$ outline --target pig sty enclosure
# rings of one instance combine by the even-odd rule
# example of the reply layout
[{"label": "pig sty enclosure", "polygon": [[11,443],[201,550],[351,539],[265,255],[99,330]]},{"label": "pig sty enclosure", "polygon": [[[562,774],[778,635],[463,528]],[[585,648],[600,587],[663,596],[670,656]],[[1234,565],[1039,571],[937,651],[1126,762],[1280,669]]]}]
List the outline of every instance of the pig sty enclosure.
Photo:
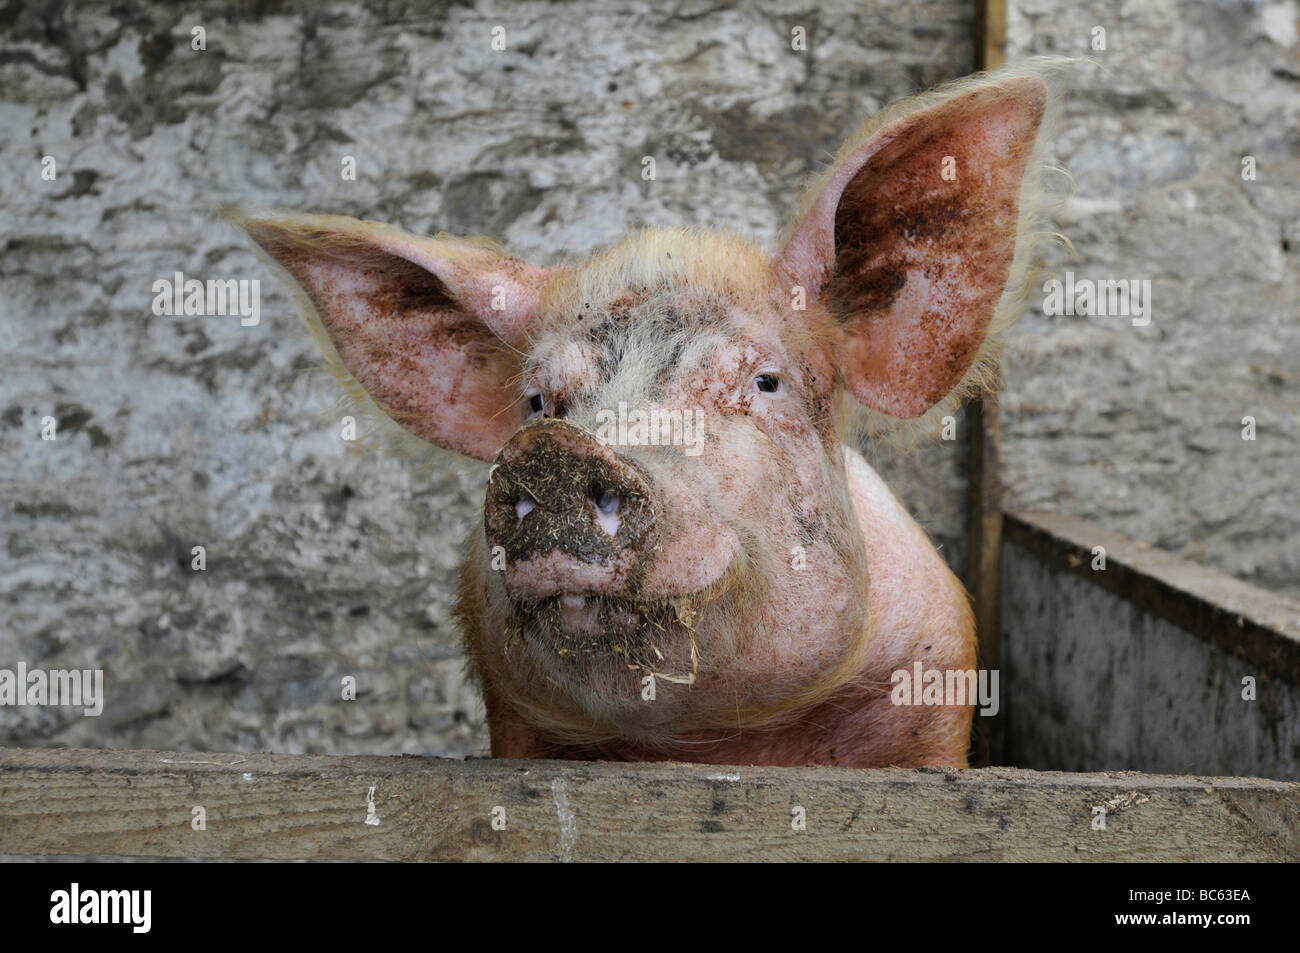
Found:
[{"label": "pig sty enclosure", "polygon": [[[0,670],[103,670],[104,709],[94,718],[71,706],[0,706],[0,854],[401,859],[1300,859],[1300,447],[1297,228],[1300,217],[1300,42],[1296,2],[883,2],[798,4],[402,4],[10,4],[1,14],[3,290],[0,300]],[[1037,294],[1009,341],[998,398],[967,407],[949,429],[903,454],[863,448],[973,595],[984,667],[1000,671],[1000,713],[976,723],[974,768],[962,772],[458,760],[488,753],[481,701],[465,682],[451,607],[459,549],[482,504],[483,472],[474,467],[406,459],[340,442],[334,392],[287,296],[215,211],[229,201],[383,219],[418,233],[490,234],[539,264],[595,249],[640,224],[708,224],[768,243],[802,182],[865,116],[919,88],[1039,52],[1081,55],[1053,147],[1073,186],[1057,220],[1075,248],[1054,250],[1045,264],[1061,279],[1150,282],[1145,314],[1060,315]],[[261,278],[260,318],[156,316],[153,283],[175,276]],[[340,679],[355,678],[356,700],[340,701]]]}]

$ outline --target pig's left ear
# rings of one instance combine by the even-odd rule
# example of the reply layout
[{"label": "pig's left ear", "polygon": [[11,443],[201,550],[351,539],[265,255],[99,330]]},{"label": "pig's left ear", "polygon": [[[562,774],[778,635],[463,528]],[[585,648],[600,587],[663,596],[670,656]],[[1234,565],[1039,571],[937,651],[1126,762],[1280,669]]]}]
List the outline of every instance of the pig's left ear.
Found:
[{"label": "pig's left ear", "polygon": [[774,263],[780,275],[825,306],[841,332],[836,356],[846,387],[865,406],[903,419],[920,416],[976,375],[996,334],[989,334],[1017,252],[1017,227],[1021,217],[1021,190],[1047,100],[1047,86],[1037,76],[992,76],[908,101],[867,123],[805,197],[803,207]]},{"label": "pig's left ear", "polygon": [[552,272],[511,258],[479,241],[411,235],[387,225],[335,216],[266,213],[232,208],[225,213],[261,247],[268,262],[282,269],[300,304],[302,314],[340,382],[355,398],[364,395],[391,419],[431,444],[489,461],[526,419],[525,400],[518,385],[521,370],[519,352]]}]

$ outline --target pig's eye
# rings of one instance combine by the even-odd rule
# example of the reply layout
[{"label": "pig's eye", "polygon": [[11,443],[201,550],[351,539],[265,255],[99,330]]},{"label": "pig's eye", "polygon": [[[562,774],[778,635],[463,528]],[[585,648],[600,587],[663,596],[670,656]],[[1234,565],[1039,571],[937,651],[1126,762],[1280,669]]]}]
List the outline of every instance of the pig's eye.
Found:
[{"label": "pig's eye", "polygon": [[529,396],[529,410],[530,408],[529,420],[543,413],[545,404],[544,399],[541,393],[537,393]]},{"label": "pig's eye", "polygon": [[766,393],[776,393],[780,388],[780,379],[777,375],[770,373],[764,373],[757,376],[754,383],[758,391]]}]

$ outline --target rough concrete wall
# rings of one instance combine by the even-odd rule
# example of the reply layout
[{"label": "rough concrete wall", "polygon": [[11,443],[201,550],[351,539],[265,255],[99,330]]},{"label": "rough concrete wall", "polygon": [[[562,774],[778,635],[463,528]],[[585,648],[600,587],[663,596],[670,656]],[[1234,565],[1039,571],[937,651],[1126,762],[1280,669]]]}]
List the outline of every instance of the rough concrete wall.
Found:
[{"label": "rough concrete wall", "polygon": [[[448,616],[459,547],[481,504],[482,473],[350,451],[339,438],[333,382],[315,377],[316,356],[285,295],[236,234],[211,216],[223,202],[240,201],[388,220],[416,232],[492,233],[538,263],[589,250],[640,224],[699,223],[729,227],[763,241],[772,238],[801,181],[861,119],[889,100],[971,69],[971,13],[963,0],[832,0],[787,13],[775,2],[726,10],[688,1],[665,13],[654,5],[338,3],[302,14],[292,4],[20,3],[4,7],[0,70],[1,176],[0,415],[0,667],[104,668],[110,701],[98,719],[64,709],[0,708],[0,744],[465,755],[487,751],[476,694],[462,685],[458,641]],[[938,444],[883,469],[959,565],[963,448]],[[262,323],[242,328],[237,318],[154,317],[152,283],[177,271],[199,278],[263,278]],[[808,53],[789,50],[793,25],[808,28]],[[509,52],[490,51],[491,27],[505,25]],[[340,702],[341,676],[357,677],[358,700]],[[657,157],[658,181],[642,182],[640,158]],[[192,546],[207,547],[207,571],[190,571]],[[58,418],[58,440],[40,440],[41,419]],[[340,178],[342,156],[356,157],[356,181]],[[40,159],[54,156],[58,178],[42,181]],[[207,51],[191,50],[191,29],[205,27]]]},{"label": "rough concrete wall", "polygon": [[[1012,506],[1069,512],[1271,589],[1300,595],[1300,155],[1300,6],[1292,0],[1159,0],[1074,4],[1048,0],[1011,0],[1008,58],[1040,53],[1092,55],[1104,70],[1079,70],[1055,151],[1076,182],[1061,224],[1078,249],[1074,258],[1061,251],[1049,262],[1055,274],[1100,279],[1150,279],[1154,309],[1149,326],[1135,327],[1124,317],[1045,317],[1040,306],[1022,321],[1009,346],[1003,404],[1004,476]],[[1242,440],[1243,416],[1257,420],[1257,440]],[[1257,178],[1242,181],[1244,156],[1255,157]],[[1106,51],[1091,51],[1095,26],[1105,29]]]}]

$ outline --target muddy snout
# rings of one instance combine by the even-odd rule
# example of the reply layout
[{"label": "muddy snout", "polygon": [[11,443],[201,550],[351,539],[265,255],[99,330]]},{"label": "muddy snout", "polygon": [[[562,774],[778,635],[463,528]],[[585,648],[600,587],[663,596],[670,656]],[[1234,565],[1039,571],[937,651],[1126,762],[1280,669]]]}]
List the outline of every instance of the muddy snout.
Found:
[{"label": "muddy snout", "polygon": [[587,430],[559,419],[542,419],[520,430],[499,453],[489,479],[484,508],[485,533],[489,548],[498,557],[504,549],[506,589],[514,599],[535,600],[558,594],[614,595],[624,592],[654,551],[657,519],[651,480],[634,462],[603,445]]}]

